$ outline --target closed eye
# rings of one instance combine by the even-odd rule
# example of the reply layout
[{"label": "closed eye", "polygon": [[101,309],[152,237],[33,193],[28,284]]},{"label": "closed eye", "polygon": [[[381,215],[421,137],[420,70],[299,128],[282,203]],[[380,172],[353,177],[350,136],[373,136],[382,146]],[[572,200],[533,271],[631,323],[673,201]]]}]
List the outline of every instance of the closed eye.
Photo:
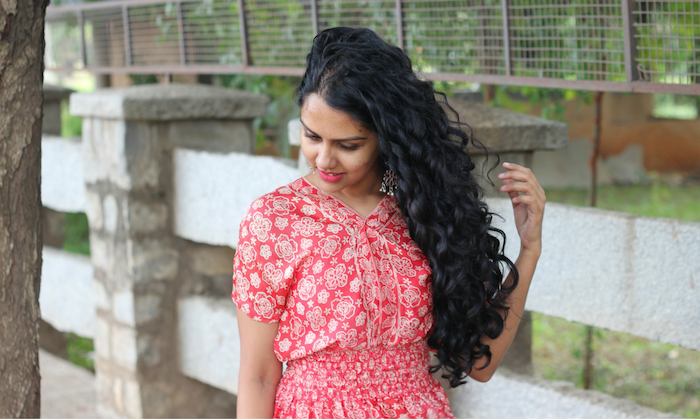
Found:
[{"label": "closed eye", "polygon": [[307,131],[304,132],[304,133],[306,137],[315,140],[320,140],[320,137],[317,136]]}]

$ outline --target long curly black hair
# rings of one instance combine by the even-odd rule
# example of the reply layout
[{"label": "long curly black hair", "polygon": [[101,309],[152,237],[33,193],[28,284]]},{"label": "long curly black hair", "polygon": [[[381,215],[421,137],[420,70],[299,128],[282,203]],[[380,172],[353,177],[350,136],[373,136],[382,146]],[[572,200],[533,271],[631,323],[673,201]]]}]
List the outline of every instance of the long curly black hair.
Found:
[{"label": "long curly black hair", "polygon": [[[411,60],[402,50],[383,41],[371,30],[339,27],[322,31],[314,40],[302,81],[296,92],[299,107],[310,94],[319,94],[330,107],[347,113],[368,128],[377,133],[381,156],[387,166],[398,175],[398,183],[395,196],[404,215],[412,238],[428,258],[432,269],[434,326],[428,340],[429,346],[436,350],[439,363],[433,367],[432,373],[443,367],[452,387],[463,384],[478,358],[485,357],[491,362],[490,347],[481,342],[481,336],[498,337],[503,329],[503,314],[508,312],[506,298],[517,285],[517,271],[513,262],[504,255],[505,233],[492,225],[492,216],[483,198],[483,192],[476,180],[475,165],[468,155],[468,148],[486,149],[465,130],[471,131],[448,104],[444,94],[435,90],[430,82],[420,80],[413,71]],[[508,287],[501,285],[507,268],[515,279]]]}]

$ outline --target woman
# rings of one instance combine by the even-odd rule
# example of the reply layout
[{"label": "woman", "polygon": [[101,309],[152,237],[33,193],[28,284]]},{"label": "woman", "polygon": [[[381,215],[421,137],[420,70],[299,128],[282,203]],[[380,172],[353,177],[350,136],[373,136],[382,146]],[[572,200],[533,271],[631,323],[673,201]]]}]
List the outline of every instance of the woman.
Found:
[{"label": "woman", "polygon": [[[255,201],[241,224],[239,247],[235,258],[233,299],[236,303],[241,346],[238,404],[238,417],[366,418],[375,417],[453,417],[442,387],[429,373],[443,367],[452,387],[464,383],[467,375],[481,382],[490,379],[515,335],[541,248],[541,228],[545,199],[544,192],[529,169],[505,162],[501,189],[511,197],[522,246],[515,264],[504,256],[497,236],[505,236],[493,226],[474,173],[475,166],[466,153],[467,145],[481,146],[466,135],[460,123],[450,120],[429,82],[420,81],[413,72],[410,59],[398,48],[387,44],[367,29],[334,28],[317,35],[307,59],[307,70],[297,91],[302,123],[302,152],[314,172]],[[436,354],[438,363],[431,368],[429,350]],[[288,367],[282,376],[283,361]]]}]

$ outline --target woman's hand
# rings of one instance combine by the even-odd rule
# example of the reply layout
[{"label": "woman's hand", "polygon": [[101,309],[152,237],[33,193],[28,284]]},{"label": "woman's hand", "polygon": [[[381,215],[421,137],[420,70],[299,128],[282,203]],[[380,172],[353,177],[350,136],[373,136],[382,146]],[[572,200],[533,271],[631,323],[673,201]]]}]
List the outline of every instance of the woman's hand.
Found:
[{"label": "woman's hand", "polygon": [[545,193],[530,169],[516,164],[504,162],[503,166],[507,171],[498,175],[499,179],[503,179],[504,185],[499,189],[508,193],[513,206],[515,222],[521,242],[521,252],[531,253],[539,257],[542,246],[541,242],[543,214],[546,200]]}]

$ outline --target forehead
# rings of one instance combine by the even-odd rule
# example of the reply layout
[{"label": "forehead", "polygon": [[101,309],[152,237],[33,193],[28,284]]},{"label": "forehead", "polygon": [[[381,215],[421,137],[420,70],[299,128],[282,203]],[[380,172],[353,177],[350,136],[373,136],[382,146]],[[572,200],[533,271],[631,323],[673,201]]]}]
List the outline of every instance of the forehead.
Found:
[{"label": "forehead", "polygon": [[353,135],[366,135],[371,132],[358,121],[347,113],[336,109],[329,106],[323,98],[317,94],[311,94],[305,100],[301,108],[301,119],[306,127],[319,135],[324,136],[343,137]]}]

